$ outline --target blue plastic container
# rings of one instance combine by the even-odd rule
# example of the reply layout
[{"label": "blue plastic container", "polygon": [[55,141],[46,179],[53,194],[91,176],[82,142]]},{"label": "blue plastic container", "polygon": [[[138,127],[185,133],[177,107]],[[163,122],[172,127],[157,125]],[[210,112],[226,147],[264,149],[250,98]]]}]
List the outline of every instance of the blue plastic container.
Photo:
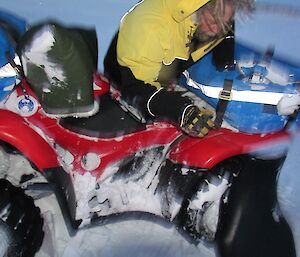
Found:
[{"label": "blue plastic container", "polygon": [[294,66],[284,61],[272,58],[271,60],[266,61],[264,55],[254,51],[236,42],[235,47],[235,56],[236,66],[231,70],[217,71],[212,60],[212,53],[208,54],[190,68],[188,70],[188,75],[180,77],[180,84],[187,88],[191,91],[214,107],[216,107],[219,100],[219,92],[223,89],[224,79],[233,80],[232,95],[232,99],[229,103],[225,113],[224,119],[232,126],[240,131],[250,133],[268,133],[280,130],[284,127],[288,120],[288,116],[278,116],[276,105],[283,94],[295,94],[300,92],[298,90],[300,78],[300,67]]}]

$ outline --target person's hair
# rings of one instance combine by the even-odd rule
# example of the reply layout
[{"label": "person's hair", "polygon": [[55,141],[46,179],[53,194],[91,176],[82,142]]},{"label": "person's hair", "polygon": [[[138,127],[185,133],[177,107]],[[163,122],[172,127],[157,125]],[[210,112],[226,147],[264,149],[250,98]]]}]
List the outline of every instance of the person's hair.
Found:
[{"label": "person's hair", "polygon": [[249,15],[254,11],[255,7],[255,0],[211,0],[197,11],[197,15],[202,15],[202,14],[204,10],[208,10],[214,17],[220,26],[223,32],[229,31],[228,30],[228,24],[225,24],[222,18],[225,10],[225,5],[227,4],[231,4],[237,13],[237,11],[240,11],[244,13],[244,14]]}]

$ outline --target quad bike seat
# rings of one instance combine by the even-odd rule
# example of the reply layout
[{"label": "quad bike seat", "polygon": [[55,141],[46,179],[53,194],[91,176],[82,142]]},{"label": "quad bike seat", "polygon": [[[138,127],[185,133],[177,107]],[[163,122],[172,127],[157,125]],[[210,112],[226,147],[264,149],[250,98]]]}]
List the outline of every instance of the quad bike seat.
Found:
[{"label": "quad bike seat", "polygon": [[93,116],[86,118],[77,118],[73,117],[63,118],[60,121],[60,125],[64,127],[77,133],[93,137],[108,138],[121,136],[125,134],[143,130],[146,128],[146,125],[134,119],[132,115],[122,109],[118,103],[112,99],[109,93],[99,96],[99,111]]}]

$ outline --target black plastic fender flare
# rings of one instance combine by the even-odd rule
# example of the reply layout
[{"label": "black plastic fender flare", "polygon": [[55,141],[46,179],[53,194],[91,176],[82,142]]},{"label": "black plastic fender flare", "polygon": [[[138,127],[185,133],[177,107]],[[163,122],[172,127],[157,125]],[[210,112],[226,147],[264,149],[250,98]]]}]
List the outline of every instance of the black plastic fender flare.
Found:
[{"label": "black plastic fender flare", "polygon": [[243,163],[243,167],[239,174],[234,180],[231,187],[228,198],[228,204],[224,205],[220,214],[219,228],[217,234],[217,244],[221,257],[265,257],[269,256],[276,257],[296,257],[295,246],[293,236],[289,225],[281,214],[277,202],[277,181],[278,173],[285,158],[266,160],[258,159],[248,156]]}]

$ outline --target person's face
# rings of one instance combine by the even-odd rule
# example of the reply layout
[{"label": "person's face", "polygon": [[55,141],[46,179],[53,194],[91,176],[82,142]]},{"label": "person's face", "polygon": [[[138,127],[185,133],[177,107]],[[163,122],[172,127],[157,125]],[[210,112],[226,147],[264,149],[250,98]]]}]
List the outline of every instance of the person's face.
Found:
[{"label": "person's face", "polygon": [[[200,17],[199,32],[205,37],[210,38],[215,37],[215,36],[224,32],[221,25],[209,10],[204,10],[201,16]],[[223,24],[226,24],[226,26],[230,27],[232,22],[232,20],[234,13],[234,7],[230,4],[226,3],[225,6],[223,15],[220,18]]]}]

